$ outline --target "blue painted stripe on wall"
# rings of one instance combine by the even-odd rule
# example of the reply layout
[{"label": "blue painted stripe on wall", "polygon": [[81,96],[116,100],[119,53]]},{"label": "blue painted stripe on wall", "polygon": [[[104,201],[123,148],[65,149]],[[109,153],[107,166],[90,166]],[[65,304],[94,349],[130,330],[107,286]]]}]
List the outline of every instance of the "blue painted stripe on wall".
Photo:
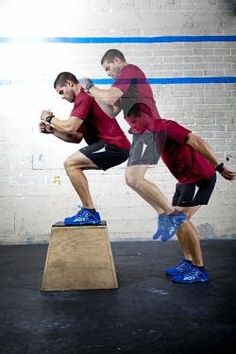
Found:
[{"label": "blue painted stripe on wall", "polygon": [[160,43],[183,42],[236,42],[236,35],[202,35],[200,36],[164,36],[142,37],[45,37],[39,38],[17,37],[0,37],[0,43],[17,43],[21,42],[28,43],[65,43],[80,44],[87,43],[85,44],[108,43]]},{"label": "blue painted stripe on wall", "polygon": [[[187,77],[165,78],[148,78],[148,82],[152,85],[157,85],[155,84],[161,85],[166,84],[164,85],[186,84],[215,84],[213,83],[221,84],[225,83],[226,84],[232,83],[236,83],[236,76],[227,76],[223,77]],[[24,80],[0,80],[0,85],[26,84],[30,81]],[[113,81],[112,79],[100,78],[102,79],[93,79],[94,84],[103,85],[111,85]],[[51,82],[45,82],[47,81],[41,83],[45,84],[51,84]]]},{"label": "blue painted stripe on wall", "polygon": [[[186,77],[166,78],[148,78],[148,82],[151,84],[200,84],[221,83],[236,83],[236,77],[232,76],[227,76],[225,77]],[[101,84],[103,85],[108,84],[112,84],[113,80],[111,79],[93,79],[94,84]]]},{"label": "blue painted stripe on wall", "polygon": [[10,85],[12,83],[11,80],[0,80],[0,85]]}]

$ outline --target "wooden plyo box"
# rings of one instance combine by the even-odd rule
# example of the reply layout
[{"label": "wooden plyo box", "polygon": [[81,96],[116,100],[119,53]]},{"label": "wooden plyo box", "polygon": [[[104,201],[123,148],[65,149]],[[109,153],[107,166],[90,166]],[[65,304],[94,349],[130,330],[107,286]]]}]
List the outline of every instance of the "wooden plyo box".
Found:
[{"label": "wooden plyo box", "polygon": [[100,225],[78,226],[66,226],[61,222],[52,225],[51,234],[48,247],[42,282],[41,291],[54,291],[77,290],[102,289],[109,289],[118,288],[117,280],[106,222],[104,220]]}]

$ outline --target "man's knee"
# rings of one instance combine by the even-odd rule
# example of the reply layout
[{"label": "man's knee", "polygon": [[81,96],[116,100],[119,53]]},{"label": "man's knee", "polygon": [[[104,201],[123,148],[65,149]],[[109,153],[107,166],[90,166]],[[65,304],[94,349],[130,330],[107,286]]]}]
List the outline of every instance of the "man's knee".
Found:
[{"label": "man's knee", "polygon": [[70,165],[70,157],[67,157],[65,161],[64,162],[64,167],[66,171],[69,167]]},{"label": "man's knee", "polygon": [[137,177],[137,176],[126,174],[126,184],[130,187],[135,190],[139,190],[140,188],[141,182],[140,178]]},{"label": "man's knee", "polygon": [[69,158],[68,156],[64,162],[64,167],[66,171],[68,171],[73,168],[76,167],[80,166],[79,165],[78,161],[74,161],[76,160],[72,157],[74,156],[69,156]]}]

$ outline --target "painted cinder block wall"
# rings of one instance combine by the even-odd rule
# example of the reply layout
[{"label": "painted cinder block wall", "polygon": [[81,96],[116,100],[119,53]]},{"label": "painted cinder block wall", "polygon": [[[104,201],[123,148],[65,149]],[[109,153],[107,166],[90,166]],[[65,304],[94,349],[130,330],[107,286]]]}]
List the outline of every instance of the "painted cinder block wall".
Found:
[{"label": "painted cinder block wall", "polygon": [[[61,100],[53,90],[53,81],[58,73],[65,70],[75,73],[78,78],[88,76],[96,80],[107,79],[99,63],[102,55],[108,48],[118,48],[124,52],[128,62],[138,64],[153,81],[152,85],[161,115],[165,118],[171,118],[183,124],[204,138],[214,147],[223,162],[229,156],[228,166],[236,170],[236,119],[235,115],[236,91],[236,48],[235,35],[236,21],[235,2],[223,0],[98,0],[72,0],[68,3],[58,0],[50,0],[38,2],[9,0],[0,2],[0,117],[1,121],[0,140],[0,244],[46,242],[48,238],[52,224],[75,212],[79,200],[73,190],[63,169],[63,161],[68,154],[79,149],[76,145],[56,141],[55,137],[39,135],[38,123],[41,110],[50,107],[59,118],[67,118],[72,105]],[[92,171],[86,173],[96,205],[103,218],[107,219],[111,240],[133,239],[150,240],[156,225],[156,213],[124,183],[124,164],[106,172]],[[229,237],[236,235],[236,183],[229,183],[220,177],[209,205],[201,209],[194,219],[202,238]],[[151,168],[148,177],[157,184],[170,199],[174,191],[175,181],[161,161],[158,166]],[[186,83],[186,78],[203,77],[203,83]],[[139,38],[159,37],[160,41],[144,43]],[[178,42],[167,42],[165,36],[180,36]],[[73,42],[73,38],[86,38],[88,43]],[[127,126],[120,115],[118,121],[127,132]],[[136,43],[126,42],[125,37],[133,37],[137,39]],[[206,36],[217,36],[214,41],[206,41]],[[195,40],[190,43],[182,36],[189,36]],[[112,40],[106,44],[104,37],[108,37]],[[222,79],[223,83],[216,82],[216,78]],[[197,42],[195,36],[203,36]],[[172,83],[168,82],[168,78],[174,79]],[[208,78],[214,78],[210,84]],[[102,40],[95,44],[97,38]],[[116,42],[118,36],[121,42]]]}]

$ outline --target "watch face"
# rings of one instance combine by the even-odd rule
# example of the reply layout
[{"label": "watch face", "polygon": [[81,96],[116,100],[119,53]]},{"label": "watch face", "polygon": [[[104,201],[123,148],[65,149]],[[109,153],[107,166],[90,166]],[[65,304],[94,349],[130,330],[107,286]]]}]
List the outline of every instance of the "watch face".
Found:
[{"label": "watch face", "polygon": [[89,91],[91,88],[91,87],[95,86],[91,83],[89,83],[86,85],[86,89]]},{"label": "watch face", "polygon": [[54,116],[55,115],[51,115],[46,118],[46,122],[50,123],[52,119]]}]

